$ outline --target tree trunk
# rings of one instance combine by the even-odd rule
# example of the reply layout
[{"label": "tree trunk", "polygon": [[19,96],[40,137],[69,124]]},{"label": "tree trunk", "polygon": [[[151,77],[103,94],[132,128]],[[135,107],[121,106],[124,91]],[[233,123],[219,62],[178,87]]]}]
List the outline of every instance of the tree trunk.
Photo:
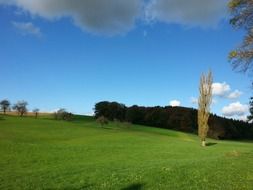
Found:
[{"label": "tree trunk", "polygon": [[202,146],[205,147],[206,145],[206,141],[204,139],[202,142]]}]

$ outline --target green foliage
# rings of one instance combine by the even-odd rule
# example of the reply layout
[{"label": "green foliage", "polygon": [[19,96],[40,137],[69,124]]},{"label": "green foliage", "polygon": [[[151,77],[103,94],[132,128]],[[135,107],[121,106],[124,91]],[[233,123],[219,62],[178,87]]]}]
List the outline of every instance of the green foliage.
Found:
[{"label": "green foliage", "polygon": [[98,118],[101,116],[103,116],[107,118],[112,121],[115,119],[119,119],[117,120],[122,121],[125,119],[126,106],[123,104],[122,104],[115,102],[101,101],[103,102],[97,102],[99,103],[95,104],[95,117]]},{"label": "green foliage", "polygon": [[253,152],[253,144],[249,142],[219,141],[213,140],[206,150],[197,145],[199,141],[198,136],[169,130],[133,125],[129,128],[117,126],[112,122],[108,123],[108,128],[100,128],[94,119],[80,116],[71,122],[62,121],[43,118],[25,117],[3,116],[4,120],[0,120],[0,189],[30,190],[43,189],[68,189],[107,190],[136,188],[145,189],[158,189],[162,190],[175,189],[185,190],[192,189],[210,189],[235,190],[239,189],[252,190]]}]

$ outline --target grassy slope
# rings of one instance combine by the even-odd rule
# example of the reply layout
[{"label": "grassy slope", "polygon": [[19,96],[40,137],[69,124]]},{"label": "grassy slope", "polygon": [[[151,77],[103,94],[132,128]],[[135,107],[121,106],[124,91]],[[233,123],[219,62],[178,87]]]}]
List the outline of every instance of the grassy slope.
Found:
[{"label": "grassy slope", "polygon": [[127,125],[113,123],[102,129],[92,119],[79,117],[73,122],[56,121],[43,118],[38,119],[32,118],[21,118],[13,116],[6,116],[0,122],[0,189],[142,189],[230,189],[253,189],[253,144],[244,142],[222,141],[210,140],[214,145],[204,148],[200,147],[198,138],[193,135],[167,130],[131,125],[129,129]]}]

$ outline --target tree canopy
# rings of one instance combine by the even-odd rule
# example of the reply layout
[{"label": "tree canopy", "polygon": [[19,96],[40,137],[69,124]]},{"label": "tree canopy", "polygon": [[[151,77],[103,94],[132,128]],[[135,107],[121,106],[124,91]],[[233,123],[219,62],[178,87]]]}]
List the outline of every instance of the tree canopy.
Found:
[{"label": "tree canopy", "polygon": [[28,103],[25,101],[18,101],[15,105],[14,103],[13,109],[17,111],[20,115],[21,116],[23,116],[27,111],[27,107]]},{"label": "tree canopy", "polygon": [[1,108],[4,112],[4,114],[7,112],[5,111],[9,109],[11,104],[10,104],[9,100],[5,99],[6,100],[2,100],[0,103],[0,106]]}]

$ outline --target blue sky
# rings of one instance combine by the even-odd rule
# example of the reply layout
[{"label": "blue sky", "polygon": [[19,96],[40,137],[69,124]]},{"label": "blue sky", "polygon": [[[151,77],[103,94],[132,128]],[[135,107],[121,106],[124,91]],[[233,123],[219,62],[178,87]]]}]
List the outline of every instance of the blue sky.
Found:
[{"label": "blue sky", "polygon": [[214,77],[214,102],[212,106],[212,112],[229,117],[244,118],[247,114],[247,104],[251,95],[250,79],[247,75],[233,71],[227,57],[229,51],[239,45],[244,32],[234,30],[228,23],[226,5],[227,1],[215,0],[211,2],[207,0],[157,0],[153,1],[131,0],[127,1],[115,0],[110,0],[106,3],[97,0],[80,1],[60,0],[46,1],[40,0],[36,1],[14,0],[10,1],[0,0],[0,25],[1,29],[0,42],[0,74],[1,88],[0,99],[8,98],[13,104],[20,99],[28,101],[30,109],[39,108],[43,111],[51,111],[62,107],[71,112],[85,114],[91,113],[95,103],[103,100],[123,102],[128,106],[135,104],[147,106],[178,104],[187,107],[198,107],[194,103],[198,95],[199,78],[202,72],[207,72],[211,67]]}]

